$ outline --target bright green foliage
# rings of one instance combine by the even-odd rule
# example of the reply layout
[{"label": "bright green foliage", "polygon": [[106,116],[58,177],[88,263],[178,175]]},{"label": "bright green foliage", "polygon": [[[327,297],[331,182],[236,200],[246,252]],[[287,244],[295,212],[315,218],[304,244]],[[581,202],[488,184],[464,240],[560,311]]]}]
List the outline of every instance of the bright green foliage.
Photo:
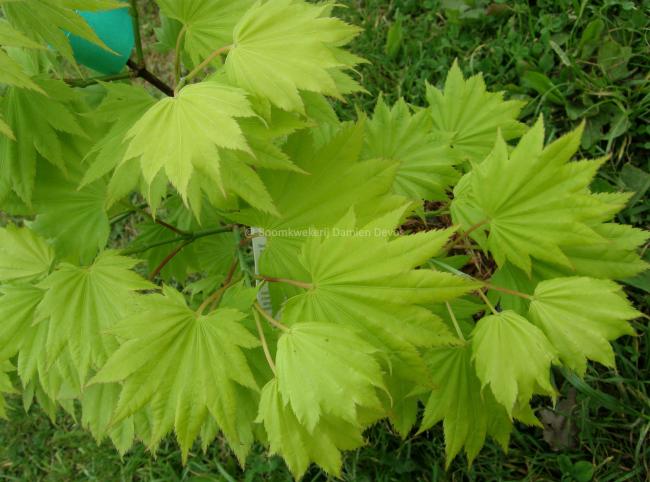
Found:
[{"label": "bright green foliage", "polygon": [[232,47],[225,62],[226,71],[230,79],[238,85],[255,94],[267,98],[274,104],[286,110],[304,111],[304,106],[298,90],[317,92],[332,96],[339,96],[350,91],[348,84],[353,81],[341,70],[351,68],[362,60],[339,48],[352,40],[359,30],[339,20],[326,16],[332,5],[313,5],[297,0],[276,0],[267,2],[258,1],[244,15],[235,28]]},{"label": "bright green foliage", "polygon": [[507,141],[518,137],[526,131],[526,126],[516,120],[524,104],[519,101],[503,101],[503,93],[492,93],[487,91],[482,76],[478,75],[465,80],[456,60],[448,73],[443,91],[427,84],[427,97],[435,138],[442,144],[451,148],[458,162],[466,161],[481,162],[490,151],[498,130]]},{"label": "bright green foliage", "polygon": [[347,328],[325,323],[306,322],[297,324],[279,338],[276,358],[279,390],[285,403],[289,403],[298,420],[306,427],[309,432],[313,432],[321,417],[325,413],[341,419],[353,425],[357,425],[357,405],[381,410],[381,405],[375,390],[384,388],[380,366],[373,356],[378,351],[357,334]]},{"label": "bright green foliage", "polygon": [[233,309],[221,309],[203,317],[188,308],[181,294],[166,286],[163,296],[150,294],[143,302],[143,310],[109,329],[122,344],[90,383],[107,383],[123,381],[123,386],[112,421],[117,422],[133,414],[147,404],[151,406],[153,440],[159,440],[173,426],[185,457],[210,414],[216,420],[238,455],[244,458],[252,439],[251,433],[242,433],[238,403],[239,391],[259,390],[241,348],[256,348],[260,343],[239,323],[246,315]]},{"label": "bright green foliage", "polygon": [[[234,118],[254,115],[243,91],[213,82],[204,82],[183,88],[178,97],[161,99],[143,115],[133,126],[125,136],[130,142],[122,162],[135,158],[139,158],[145,181],[150,185],[160,170],[164,169],[166,176],[184,198],[187,198],[188,185],[194,171],[198,171],[200,175],[207,176],[223,191],[229,186],[224,186],[218,148],[249,150],[248,146],[240,127]],[[246,166],[240,166],[244,172]]]},{"label": "bright green foliage", "polygon": [[549,380],[550,365],[556,358],[555,350],[540,330],[514,311],[504,311],[497,314],[482,318],[477,324],[473,333],[472,348],[478,376],[484,386],[489,385],[497,401],[503,405],[510,415],[518,399],[526,403],[534,393],[543,393],[554,397],[555,391]]},{"label": "bright green foliage", "polygon": [[634,334],[633,330],[628,321],[641,315],[631,307],[618,285],[610,281],[575,277],[577,278],[559,278],[541,282],[536,287],[533,300],[530,305],[530,314],[534,322],[544,333],[559,353],[560,358],[565,365],[581,374],[585,373],[587,359],[594,360],[612,368],[615,364],[614,352],[608,342],[625,334]]},{"label": "bright green foliage", "polygon": [[587,245],[598,242],[601,238],[587,225],[590,197],[588,186],[601,163],[597,161],[568,162],[579,146],[582,127],[544,148],[544,130],[541,118],[509,154],[504,139],[499,136],[494,149],[484,162],[467,175],[463,189],[457,191],[458,199],[453,202],[452,211],[456,220],[466,229],[471,229],[472,225],[480,225],[490,231],[485,246],[501,267],[507,259],[521,269],[530,274],[532,267],[531,257],[541,260],[571,267],[571,262],[563,252],[561,246]]},{"label": "bright green foliage", "polygon": [[39,155],[63,170],[65,165],[64,153],[66,148],[60,134],[69,134],[75,136],[85,136],[75,112],[71,112],[67,103],[75,98],[74,91],[58,80],[39,80],[38,84],[44,93],[18,88],[9,88],[0,105],[0,110],[16,137],[16,141],[0,136],[0,199],[7,194],[2,192],[2,177],[6,180],[16,194],[26,203],[31,203],[36,173],[37,159]]},{"label": "bright green foliage", "polygon": [[[104,208],[106,193],[106,184],[101,180],[79,188],[81,166],[72,164],[72,158],[69,158],[69,171],[66,175],[51,165],[40,165],[37,189],[33,202],[37,215],[32,228],[46,238],[51,238],[59,256],[77,262],[90,262],[105,245],[110,233],[109,218]],[[71,156],[80,157],[78,153],[70,153]]]},{"label": "bright green foliage", "polygon": [[182,23],[185,28],[183,50],[188,53],[193,63],[198,64],[206,58],[218,47],[229,45],[233,42],[233,30],[236,24],[253,3],[253,0],[240,0],[236,1],[224,0],[160,0],[158,4],[165,15]]},{"label": "bright green foliage", "polygon": [[48,364],[57,359],[65,348],[69,354],[79,375],[79,380],[84,381],[90,368],[102,366],[113,347],[105,332],[124,315],[124,308],[114,300],[128,300],[131,292],[151,288],[150,284],[130,270],[137,263],[130,258],[122,257],[111,251],[106,251],[99,255],[92,265],[81,267],[65,263],[58,266],[56,270],[37,286],[47,291],[37,310],[36,319],[47,320],[48,327],[45,351],[41,356],[45,356]]},{"label": "bright green foliage", "polygon": [[648,266],[638,253],[649,233],[613,221],[632,199],[629,192],[592,192],[594,175],[606,160],[572,161],[581,144],[582,127],[547,144],[541,118],[530,130],[516,119],[523,105],[487,90],[480,75],[465,80],[457,63],[452,66],[443,89],[427,86],[428,107],[378,101],[371,117],[360,111],[354,120],[342,121],[328,99],[364,89],[350,75],[362,60],[344,49],[359,30],[331,16],[336,5],[295,0],[156,0],[164,17],[158,46],[176,51],[173,87],[93,78],[58,80],[75,74],[65,30],[97,43],[97,38],[75,10],[101,10],[125,5],[107,0],[0,0],[0,210],[0,314],[0,417],[5,415],[3,394],[22,390],[25,408],[35,399],[53,419],[58,406],[77,416],[98,442],[108,438],[123,455],[137,439],[155,451],[164,436],[174,431],[185,463],[196,440],[205,449],[216,440],[225,440],[242,464],[256,441],[282,456],[297,479],[315,462],[332,476],[342,476],[342,452],[363,446],[365,429],[386,418],[402,439],[443,423],[448,466],[461,451],[471,463],[489,435],[506,449],[515,420],[540,427],[531,402],[538,406],[537,395],[555,397],[553,364],[585,375],[588,359],[615,367],[612,339],[633,333],[630,321],[638,316],[616,283],[639,274]]},{"label": "bright green foliage", "polygon": [[54,253],[50,246],[42,239],[26,228],[20,228],[10,225],[8,227],[0,229],[0,282],[15,281],[26,281],[46,275],[50,270],[54,257]]},{"label": "bright green foliage", "polygon": [[295,478],[300,479],[312,461],[316,463],[326,471],[336,476],[340,474],[341,460],[340,450],[352,450],[363,445],[364,441],[361,432],[354,426],[332,416],[326,416],[321,419],[312,432],[308,431],[299,421],[289,405],[285,404],[280,394],[277,381],[274,379],[265,386],[261,395],[259,421],[263,422],[269,439],[270,452],[282,455]]},{"label": "bright green foliage", "polygon": [[446,347],[429,350],[427,354],[427,361],[431,368],[433,387],[425,409],[421,426],[421,430],[429,428],[442,420],[445,434],[445,447],[448,465],[464,446],[469,462],[474,459],[483,445],[488,434],[506,448],[512,427],[505,409],[496,402],[490,391],[481,391],[481,383],[477,377],[471,359],[472,355],[469,345],[454,347]]},{"label": "bright green foliage", "polygon": [[423,199],[438,200],[446,198],[445,190],[457,180],[459,174],[452,166],[456,162],[448,145],[434,139],[430,114],[427,110],[421,110],[412,116],[407,105],[402,99],[390,109],[380,97],[377,103],[372,120],[367,123],[368,133],[366,140],[365,157],[370,158],[381,158],[397,161],[399,165],[393,188],[396,193],[416,200]]}]

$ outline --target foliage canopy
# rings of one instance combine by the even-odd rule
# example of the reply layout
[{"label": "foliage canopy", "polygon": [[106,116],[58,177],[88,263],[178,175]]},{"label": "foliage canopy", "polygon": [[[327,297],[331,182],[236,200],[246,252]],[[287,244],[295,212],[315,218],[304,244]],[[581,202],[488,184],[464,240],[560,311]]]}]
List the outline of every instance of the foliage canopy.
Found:
[{"label": "foliage canopy", "polygon": [[[362,91],[352,69],[364,60],[344,49],[359,30],[332,16],[333,3],[314,4],[303,1],[157,0],[165,20],[160,36],[176,38],[177,77],[173,97],[120,79],[62,80],[60,71],[80,71],[64,30],[108,49],[76,11],[125,7],[109,0],[59,1],[0,1],[5,19],[0,20],[0,208],[14,220],[0,230],[0,415],[5,415],[3,395],[21,389],[26,407],[35,399],[52,413],[60,406],[80,418],[98,441],[108,437],[122,453],[138,439],[154,450],[166,433],[175,432],[185,460],[198,438],[205,448],[221,432],[242,464],[255,440],[282,456],[297,479],[314,462],[336,476],[341,467],[341,452],[362,446],[364,429],[386,417],[402,437],[443,422],[448,463],[463,449],[471,463],[489,434],[506,449],[515,422],[540,425],[530,404],[533,395],[556,396],[551,370],[561,365],[583,376],[589,360],[609,366],[616,364],[610,341],[633,332],[628,322],[638,316],[617,282],[647,268],[635,251],[648,237],[646,232],[612,221],[630,197],[625,193],[593,193],[589,185],[605,159],[576,160],[582,127],[546,144],[542,118],[529,128],[517,120],[522,104],[487,90],[481,75],[465,79],[455,63],[442,89],[426,85],[428,106],[388,105],[380,97],[372,114],[359,113],[357,121],[342,122],[327,99]],[[268,243],[262,253],[250,247],[262,239]]]}]

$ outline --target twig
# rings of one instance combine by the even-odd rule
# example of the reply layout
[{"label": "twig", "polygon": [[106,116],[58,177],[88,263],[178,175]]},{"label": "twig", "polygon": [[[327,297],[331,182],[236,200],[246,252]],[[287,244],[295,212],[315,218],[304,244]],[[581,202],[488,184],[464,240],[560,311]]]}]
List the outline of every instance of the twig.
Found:
[{"label": "twig", "polygon": [[459,337],[463,342],[466,341],[457,321],[457,320],[449,303],[450,302],[445,302],[448,312],[451,318],[456,331]]},{"label": "twig", "polygon": [[205,68],[216,58],[222,54],[230,50],[232,46],[228,45],[220,48],[211,53],[207,58],[196,67],[187,75],[181,79],[174,90],[174,95],[177,95],[186,83],[200,73]]},{"label": "twig", "polygon": [[187,30],[186,25],[183,26],[177,37],[175,52],[175,70],[174,68],[175,76],[175,85],[178,85],[179,83],[181,71],[181,44],[183,40]]},{"label": "twig", "polygon": [[220,288],[218,289],[211,295],[204,300],[197,310],[197,313],[199,316],[203,314],[205,310],[209,305],[214,304],[219,301],[227,289],[231,286],[234,275],[237,266],[238,260],[236,256],[232,262],[226,277],[223,282]]},{"label": "twig", "polygon": [[135,72],[136,76],[141,78],[148,82],[166,95],[170,97],[174,96],[174,90],[164,82],[149,71],[144,67],[139,66],[134,62],[130,58],[127,62],[127,66]]},{"label": "twig", "polygon": [[489,308],[491,311],[493,315],[498,315],[498,313],[494,306],[491,303],[485,294],[483,293],[482,289],[480,289],[476,291]]},{"label": "twig", "polygon": [[481,227],[485,224],[489,222],[488,218],[481,221],[473,225],[466,231],[458,236],[453,240],[450,241],[443,249],[446,251],[450,251],[458,242],[463,240],[467,237],[469,240],[469,235],[476,230]]},{"label": "twig", "polygon": [[156,268],[149,276],[148,279],[151,281],[155,279],[160,273],[165,266],[177,255],[187,246],[193,242],[193,239],[188,239],[182,243],[166,256]]},{"label": "twig", "polygon": [[277,277],[270,277],[262,275],[256,275],[255,279],[263,280],[269,282],[279,283],[283,283],[298,287],[309,290],[314,288],[314,285],[311,283],[290,279]]},{"label": "twig", "polygon": [[289,327],[276,320],[267,312],[261,306],[258,302],[255,302],[254,306],[257,311],[272,325],[277,328],[283,331],[289,331]]},{"label": "twig", "polygon": [[180,236],[175,238],[161,241],[144,246],[138,246],[122,250],[120,255],[126,256],[141,253],[157,247],[178,242],[188,241],[192,242],[204,237],[231,231],[232,227],[228,226],[190,233],[184,236]]},{"label": "twig", "polygon": [[260,340],[266,359],[274,375],[274,376],[278,377],[277,376],[276,368],[269,349],[258,314],[256,311],[252,311],[254,316]]}]

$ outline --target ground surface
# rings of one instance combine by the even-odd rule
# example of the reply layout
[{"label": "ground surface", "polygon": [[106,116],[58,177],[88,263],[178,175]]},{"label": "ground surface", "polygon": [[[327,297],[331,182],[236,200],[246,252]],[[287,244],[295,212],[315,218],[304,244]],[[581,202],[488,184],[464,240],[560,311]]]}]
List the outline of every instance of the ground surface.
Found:
[{"label": "ground surface", "polygon": [[[488,85],[529,101],[524,115],[528,121],[543,112],[552,137],[578,124],[580,118],[588,118],[582,154],[595,157],[611,152],[612,158],[593,187],[602,190],[624,188],[637,192],[629,207],[621,214],[621,221],[649,227],[650,150],[650,2],[614,0],[594,2],[575,0],[537,1],[535,8],[522,1],[507,2],[509,6],[480,0],[343,0],[339,14],[364,29],[353,48],[371,62],[360,69],[361,79],[372,95],[354,97],[349,105],[339,107],[343,113],[352,113],[356,104],[371,111],[374,97],[381,91],[391,101],[401,96],[416,104],[423,102],[425,80],[438,85],[456,57],[467,74],[484,72]],[[647,441],[650,424],[650,333],[644,319],[635,324],[640,336],[616,342],[619,371],[591,368],[585,383],[556,374],[563,398],[556,412],[545,412],[548,429],[522,429],[514,435],[508,455],[490,443],[470,468],[460,456],[445,473],[443,437],[440,429],[402,443],[384,424],[370,430],[367,447],[347,455],[343,479],[350,481],[541,480],[596,481],[649,480],[650,450]],[[205,456],[197,452],[186,467],[181,467],[179,451],[171,440],[163,444],[155,460],[140,446],[121,459],[107,442],[100,446],[69,417],[60,416],[54,424],[37,408],[24,415],[18,400],[12,400],[11,422],[0,422],[0,480],[57,481],[98,480],[286,481],[291,480],[279,458],[267,458],[260,447],[250,456],[247,469],[242,471],[224,446],[214,445]],[[631,294],[642,311],[648,312],[649,276],[631,280]],[[327,480],[326,476],[314,468],[304,480]],[[155,21],[146,16],[145,27],[151,37]],[[540,399],[536,406],[550,408],[550,401]]]}]

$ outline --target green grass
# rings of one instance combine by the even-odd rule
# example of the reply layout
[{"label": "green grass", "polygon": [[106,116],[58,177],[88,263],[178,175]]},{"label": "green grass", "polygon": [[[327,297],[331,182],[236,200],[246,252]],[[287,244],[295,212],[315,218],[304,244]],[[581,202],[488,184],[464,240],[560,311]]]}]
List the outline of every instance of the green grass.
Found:
[{"label": "green grass", "polygon": [[[627,189],[636,193],[619,220],[647,227],[650,223],[650,202],[646,193],[650,187],[650,18],[650,1],[538,1],[535,8],[520,0],[501,4],[484,1],[434,0],[344,0],[339,14],[364,29],[352,48],[371,62],[360,68],[361,79],[371,94],[355,96],[348,105],[338,106],[343,115],[350,115],[357,106],[370,111],[379,92],[391,101],[401,97],[415,104],[424,105],[424,80],[439,86],[455,57],[466,74],[483,72],[489,87],[528,101],[523,117],[529,121],[543,113],[552,138],[576,126],[586,116],[588,132],[582,146],[585,157],[611,153],[612,158],[593,186],[597,190]],[[462,456],[444,471],[444,439],[441,428],[401,442],[384,423],[369,429],[367,446],[346,456],[343,479],[349,481],[535,480],[589,480],[590,473],[598,481],[648,480],[650,456],[647,440],[650,429],[650,333],[645,319],[636,323],[638,337],[627,337],[616,343],[618,370],[591,367],[584,382],[555,372],[561,401],[576,392],[575,404],[564,402],[555,417],[569,436],[552,447],[543,438],[543,429],[520,427],[513,435],[508,455],[490,441],[470,468]],[[51,481],[99,480],[289,481],[290,477],[279,457],[268,458],[261,446],[254,449],[243,472],[223,443],[214,443],[204,455],[197,449],[185,468],[180,464],[180,454],[171,437],[164,441],[155,458],[139,445],[122,459],[106,441],[99,446],[70,416],[59,414],[54,424],[37,406],[25,415],[19,399],[11,398],[11,421],[0,423],[0,480]],[[630,281],[630,292],[640,309],[648,313],[650,280],[647,276]],[[324,473],[313,468],[304,479],[309,481],[328,480]],[[554,410],[551,401],[539,398],[535,405],[540,409]],[[147,16],[145,27],[149,38],[154,25]]]}]

